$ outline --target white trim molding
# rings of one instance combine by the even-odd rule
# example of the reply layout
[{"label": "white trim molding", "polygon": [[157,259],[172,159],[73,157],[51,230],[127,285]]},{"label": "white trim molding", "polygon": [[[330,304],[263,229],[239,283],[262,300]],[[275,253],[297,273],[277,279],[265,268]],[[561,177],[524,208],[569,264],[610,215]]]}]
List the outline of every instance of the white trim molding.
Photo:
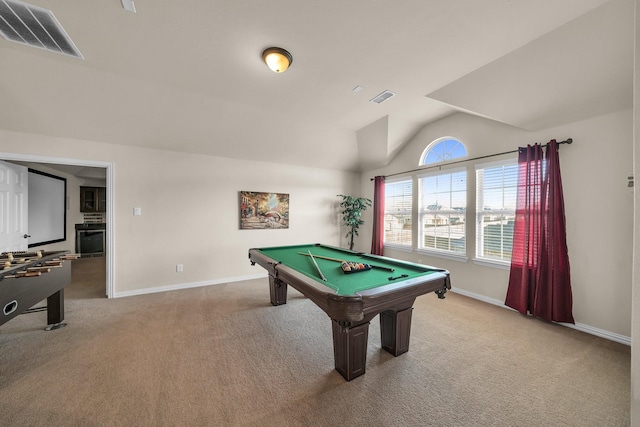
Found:
[{"label": "white trim molding", "polygon": [[118,292],[113,295],[114,298],[128,297],[149,294],[193,288],[200,287],[218,285],[257,279],[263,279],[269,277],[266,272],[260,274],[219,279],[207,281],[193,282],[156,287],[139,289],[130,291]]},{"label": "white trim molding", "polygon": [[[584,324],[578,323],[574,324],[555,322],[554,323],[584,332],[593,335],[626,345],[631,346],[631,337],[618,334],[597,328]],[[516,311],[505,305],[503,301],[488,297],[475,293],[453,287],[450,291],[462,295],[506,309]]]}]

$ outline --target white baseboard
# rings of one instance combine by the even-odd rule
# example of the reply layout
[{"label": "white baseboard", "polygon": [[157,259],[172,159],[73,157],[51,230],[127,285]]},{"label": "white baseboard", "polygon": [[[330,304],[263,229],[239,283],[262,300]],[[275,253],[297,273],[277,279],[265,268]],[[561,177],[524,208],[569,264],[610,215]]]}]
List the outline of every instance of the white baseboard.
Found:
[{"label": "white baseboard", "polygon": [[164,286],[140,289],[131,291],[117,292],[114,293],[113,298],[127,297],[132,296],[157,293],[162,292],[185,289],[229,283],[257,279],[261,279],[267,277],[266,273],[260,274],[247,276],[243,276],[207,281],[184,283]]},{"label": "white baseboard", "polygon": [[[631,339],[632,338],[583,324],[579,323],[574,324],[556,322],[555,323],[593,335],[601,337],[612,341],[631,346]],[[513,309],[505,305],[503,301],[481,295],[461,289],[456,288],[452,288],[451,292],[457,293],[465,296],[491,304],[514,311]]]}]

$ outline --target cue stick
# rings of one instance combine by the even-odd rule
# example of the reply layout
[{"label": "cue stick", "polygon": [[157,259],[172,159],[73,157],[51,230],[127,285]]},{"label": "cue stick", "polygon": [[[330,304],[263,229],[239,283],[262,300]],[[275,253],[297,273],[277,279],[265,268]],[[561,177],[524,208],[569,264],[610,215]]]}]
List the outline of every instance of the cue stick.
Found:
[{"label": "cue stick", "polygon": [[323,281],[327,281],[326,277],[324,275],[318,265],[314,257],[309,250],[309,256],[310,256],[312,261],[321,277]]},{"label": "cue stick", "polygon": [[[329,257],[317,255],[311,255],[309,250],[309,254],[301,253],[303,252],[298,252],[298,254],[315,257],[316,258],[324,259],[328,260],[343,263],[343,262],[347,262],[349,261]],[[392,272],[396,271],[394,270],[396,269],[392,268],[369,264],[371,268],[375,268],[384,270]]]},{"label": "cue stick", "polygon": [[309,250],[309,254],[300,252],[297,253],[303,255],[327,260],[339,262],[347,262],[344,260],[338,259],[324,256],[316,255],[312,255]]}]

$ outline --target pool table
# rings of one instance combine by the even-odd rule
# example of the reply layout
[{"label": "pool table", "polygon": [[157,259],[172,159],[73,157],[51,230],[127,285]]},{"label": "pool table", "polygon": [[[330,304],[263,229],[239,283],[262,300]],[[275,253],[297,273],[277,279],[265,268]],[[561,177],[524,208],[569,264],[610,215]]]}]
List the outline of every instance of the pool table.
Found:
[{"label": "pool table", "polygon": [[[288,284],[310,299],[324,311],[332,320],[335,369],[348,381],[365,373],[369,322],[380,313],[381,347],[395,356],[405,353],[409,348],[412,308],[416,297],[433,291],[440,299],[451,288],[448,270],[348,250],[321,244],[307,244],[292,246],[253,248],[249,250],[249,258],[252,265],[258,264],[268,271],[271,303],[275,306],[286,304]],[[360,268],[354,271],[345,271],[342,267],[343,261],[361,264]]]}]

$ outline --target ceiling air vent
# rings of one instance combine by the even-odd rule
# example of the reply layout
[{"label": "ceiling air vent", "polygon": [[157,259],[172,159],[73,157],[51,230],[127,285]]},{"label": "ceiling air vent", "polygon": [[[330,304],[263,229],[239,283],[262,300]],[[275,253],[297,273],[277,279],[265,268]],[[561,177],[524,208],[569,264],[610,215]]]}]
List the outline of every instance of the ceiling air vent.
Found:
[{"label": "ceiling air vent", "polygon": [[79,58],[83,58],[76,47],[51,11],[16,0],[0,0],[0,33],[5,39],[54,52]]},{"label": "ceiling air vent", "polygon": [[395,96],[395,93],[385,90],[385,91],[381,93],[369,101],[371,102],[379,104],[385,101],[394,96]]}]

